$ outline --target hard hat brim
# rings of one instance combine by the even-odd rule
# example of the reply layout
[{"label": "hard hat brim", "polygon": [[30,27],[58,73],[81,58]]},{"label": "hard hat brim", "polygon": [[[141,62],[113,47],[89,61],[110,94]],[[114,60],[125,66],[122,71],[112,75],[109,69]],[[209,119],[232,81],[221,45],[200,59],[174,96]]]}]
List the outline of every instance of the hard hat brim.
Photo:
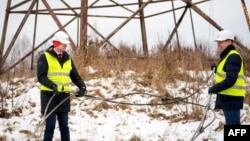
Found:
[{"label": "hard hat brim", "polygon": [[61,41],[62,44],[70,44],[72,42],[68,41]]}]

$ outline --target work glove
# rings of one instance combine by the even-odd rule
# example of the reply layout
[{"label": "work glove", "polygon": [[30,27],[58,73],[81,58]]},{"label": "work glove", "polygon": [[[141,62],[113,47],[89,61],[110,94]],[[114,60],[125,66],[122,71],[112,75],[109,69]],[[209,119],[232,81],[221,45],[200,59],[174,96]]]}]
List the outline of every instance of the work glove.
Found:
[{"label": "work glove", "polygon": [[57,85],[54,84],[50,87],[52,87],[53,92],[55,96],[58,96],[59,93],[57,89]]},{"label": "work glove", "polygon": [[85,95],[86,95],[86,89],[87,88],[83,87],[78,91],[80,92],[77,92],[76,97],[81,97]]},{"label": "work glove", "polygon": [[215,94],[214,93],[213,87],[209,87],[208,92],[208,94],[213,95],[211,94]]},{"label": "work glove", "polygon": [[212,71],[213,70],[215,74],[216,72],[217,66],[214,62],[210,67]]}]

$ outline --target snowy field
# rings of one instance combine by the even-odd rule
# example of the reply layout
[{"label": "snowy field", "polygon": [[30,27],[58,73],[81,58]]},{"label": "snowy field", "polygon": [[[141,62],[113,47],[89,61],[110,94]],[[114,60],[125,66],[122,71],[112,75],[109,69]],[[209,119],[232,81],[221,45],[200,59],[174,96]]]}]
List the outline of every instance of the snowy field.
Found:
[{"label": "snowy field", "polygon": [[[198,137],[194,140],[219,141],[223,141],[223,131],[224,117],[221,110],[213,110],[215,95],[211,96],[210,106],[204,124],[204,132],[199,132],[195,132],[200,124],[205,113],[205,107],[209,101],[209,96],[207,93],[208,85],[195,83],[178,81],[174,84],[166,84],[166,91],[173,97],[188,97],[185,102],[180,99],[178,103],[172,99],[165,101],[165,105],[160,97],[163,95],[154,89],[154,86],[144,87],[136,82],[144,80],[138,76],[137,80],[131,79],[133,75],[137,75],[133,71],[121,72],[120,77],[114,76],[107,78],[94,78],[86,82],[89,97],[76,98],[72,92],[71,97],[71,111],[69,117],[69,123],[71,138],[72,141],[186,141],[191,140],[194,134],[198,133]],[[16,78],[11,83],[1,82],[1,89],[8,91],[8,94],[3,106],[8,110],[9,118],[0,118],[0,141],[25,141],[27,140],[34,141],[41,140],[44,128],[42,121],[43,117],[40,113],[40,101],[39,84],[35,78],[26,79],[22,78]],[[249,105],[245,103],[244,108],[241,112],[241,116],[242,124],[250,124]],[[187,85],[199,85],[199,93],[191,92],[186,94],[181,90]],[[54,136],[54,141],[60,141],[60,136],[59,129],[57,124]],[[76,86],[72,85],[73,91],[77,91]],[[111,102],[106,100],[112,97]]]}]

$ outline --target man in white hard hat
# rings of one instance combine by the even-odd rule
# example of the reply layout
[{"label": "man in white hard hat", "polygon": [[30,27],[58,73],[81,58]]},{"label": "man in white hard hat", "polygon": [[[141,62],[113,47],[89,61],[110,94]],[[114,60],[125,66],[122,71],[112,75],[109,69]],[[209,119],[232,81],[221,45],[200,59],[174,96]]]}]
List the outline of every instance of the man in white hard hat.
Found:
[{"label": "man in white hard hat", "polygon": [[[41,93],[41,112],[45,118],[45,128],[43,140],[46,141],[52,141],[55,127],[56,123],[56,119],[58,119],[59,127],[61,135],[61,141],[70,141],[70,134],[68,124],[68,113],[70,110],[70,97],[69,99],[71,89],[70,88],[70,79],[79,89],[77,96],[80,97],[84,95],[86,91],[86,86],[84,82],[80,76],[74,64],[72,59],[66,51],[67,46],[70,42],[69,37],[65,32],[59,31],[54,35],[53,40],[53,45],[48,49],[39,57],[37,67],[37,78],[41,85],[40,87]],[[50,115],[50,111],[53,111]]]},{"label": "man in white hard hat", "polygon": [[217,35],[215,39],[215,41],[217,44],[218,50],[220,53],[220,60],[216,68],[215,81],[216,81],[215,85],[214,85],[208,89],[208,93],[211,94],[217,94],[215,105],[215,109],[222,109],[224,114],[225,118],[226,125],[239,125],[241,124],[240,119],[240,111],[243,107],[244,98],[246,91],[245,87],[244,72],[243,60],[241,56],[236,50],[234,45],[233,44],[234,38],[235,38],[231,31],[227,30],[221,30]]}]

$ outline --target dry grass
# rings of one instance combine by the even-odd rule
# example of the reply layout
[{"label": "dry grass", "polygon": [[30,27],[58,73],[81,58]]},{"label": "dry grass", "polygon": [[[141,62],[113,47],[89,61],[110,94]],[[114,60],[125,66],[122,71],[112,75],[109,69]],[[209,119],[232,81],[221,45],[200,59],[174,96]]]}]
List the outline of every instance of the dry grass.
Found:
[{"label": "dry grass", "polygon": [[133,136],[129,141],[140,141],[142,140],[138,137],[137,136]]},{"label": "dry grass", "polygon": [[[211,63],[207,56],[203,52],[190,49],[175,50],[155,53],[146,58],[147,57],[141,57],[141,52],[136,55],[134,50],[130,50],[129,54],[129,47],[123,47],[119,54],[117,53],[113,56],[108,56],[104,53],[105,54],[99,54],[99,52],[89,51],[94,54],[88,54],[88,60],[84,61],[83,55],[76,55],[72,57],[81,75],[85,80],[89,80],[95,78],[108,77],[115,76],[119,79],[120,73],[126,71],[131,70],[136,73],[132,79],[136,80],[138,84],[145,86],[145,87],[155,85],[159,91],[164,91],[164,84],[169,83],[173,83],[177,80],[188,81],[199,81],[200,84],[203,81],[202,78],[195,78],[186,73],[179,71],[179,69],[197,71],[202,70],[206,70],[210,69],[210,65]],[[86,69],[86,66],[90,66],[97,70],[95,73],[90,73],[90,70]],[[144,80],[138,80],[137,77],[142,77]],[[96,50],[91,48],[88,50]]]}]

